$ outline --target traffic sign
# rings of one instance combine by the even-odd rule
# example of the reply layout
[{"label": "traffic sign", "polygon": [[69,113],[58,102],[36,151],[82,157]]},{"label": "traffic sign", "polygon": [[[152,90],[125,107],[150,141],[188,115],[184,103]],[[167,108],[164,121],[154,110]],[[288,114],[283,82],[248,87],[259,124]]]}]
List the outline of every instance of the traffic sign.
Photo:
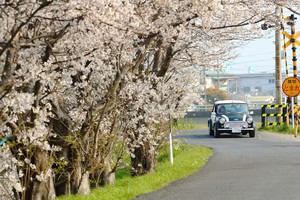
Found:
[{"label": "traffic sign", "polygon": [[285,94],[289,97],[296,97],[300,92],[300,82],[298,78],[294,77],[289,77],[287,78],[286,78],[282,84],[282,89]]},{"label": "traffic sign", "polygon": [[292,35],[288,34],[286,31],[282,31],[283,36],[284,35],[289,39],[288,42],[286,42],[283,46],[283,48],[285,48],[289,46],[294,40],[295,44],[298,44],[296,45],[300,46],[300,42],[296,39],[300,36],[300,32],[299,32],[293,36],[295,37],[293,38],[292,39]]}]

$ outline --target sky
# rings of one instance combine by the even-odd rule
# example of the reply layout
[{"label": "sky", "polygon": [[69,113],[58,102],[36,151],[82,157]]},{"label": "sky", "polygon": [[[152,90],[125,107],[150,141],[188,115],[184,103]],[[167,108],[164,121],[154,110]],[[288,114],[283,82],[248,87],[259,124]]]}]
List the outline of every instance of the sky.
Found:
[{"label": "sky", "polygon": [[[235,51],[239,52],[240,56],[234,60],[225,64],[228,67],[227,72],[236,74],[247,73],[275,73],[275,30],[271,30],[271,34],[264,38],[255,40],[248,43],[249,44],[238,49]],[[289,74],[293,74],[292,52],[291,45],[287,49],[287,60],[288,62]],[[296,33],[300,31],[300,18],[299,16],[297,16],[299,19],[296,20]],[[297,66],[300,61],[300,47],[297,45],[297,60],[298,58]],[[285,74],[285,61],[281,59],[282,72]],[[290,34],[290,29],[286,24],[285,27],[286,31]],[[284,43],[283,39],[283,35],[281,35],[281,47]],[[284,54],[283,47],[280,54]],[[298,75],[300,71],[298,68]],[[297,39],[300,41],[300,38]],[[299,66],[296,67],[300,68]]]},{"label": "sky", "polygon": [[236,50],[239,54],[240,54],[238,58],[226,64],[228,67],[229,72],[236,74],[237,73],[259,73],[268,72],[270,73],[275,72],[275,48],[274,39],[272,38],[268,39],[266,38],[262,38],[264,39],[259,39],[249,42],[249,44]]},{"label": "sky", "polygon": [[[227,63],[226,66],[229,66],[229,72],[236,74],[245,73],[275,73],[275,37],[268,38],[258,39],[251,42],[247,45],[236,50],[241,55],[231,62]],[[291,45],[287,47],[287,51],[288,73],[293,74],[292,50]],[[300,48],[298,45],[296,50],[297,56],[297,70],[300,75],[300,68],[298,63],[300,63]],[[285,62],[283,58],[284,51],[282,47],[281,53],[282,55],[281,65],[282,71],[285,75],[285,68],[286,70]],[[282,35],[281,47],[284,44]],[[300,29],[296,29],[296,34]],[[286,41],[287,43],[287,38]]]}]

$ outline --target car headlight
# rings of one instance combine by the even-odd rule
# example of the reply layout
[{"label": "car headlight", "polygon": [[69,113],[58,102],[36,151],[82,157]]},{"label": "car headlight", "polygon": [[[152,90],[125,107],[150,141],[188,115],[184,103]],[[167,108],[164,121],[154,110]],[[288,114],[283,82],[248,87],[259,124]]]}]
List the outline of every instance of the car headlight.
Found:
[{"label": "car headlight", "polygon": [[222,125],[223,124],[226,122],[225,118],[220,118],[219,121]]},{"label": "car headlight", "polygon": [[247,123],[250,124],[253,122],[253,118],[252,117],[248,117],[247,119]]}]

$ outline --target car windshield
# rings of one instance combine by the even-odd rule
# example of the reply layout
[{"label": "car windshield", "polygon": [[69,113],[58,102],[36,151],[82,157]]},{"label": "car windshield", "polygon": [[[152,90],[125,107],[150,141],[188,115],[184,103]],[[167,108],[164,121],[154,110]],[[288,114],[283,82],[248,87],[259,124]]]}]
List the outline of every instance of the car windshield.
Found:
[{"label": "car windshield", "polygon": [[220,104],[218,105],[216,110],[218,114],[226,114],[233,113],[248,114],[249,112],[247,104],[243,103],[232,103],[230,104]]}]

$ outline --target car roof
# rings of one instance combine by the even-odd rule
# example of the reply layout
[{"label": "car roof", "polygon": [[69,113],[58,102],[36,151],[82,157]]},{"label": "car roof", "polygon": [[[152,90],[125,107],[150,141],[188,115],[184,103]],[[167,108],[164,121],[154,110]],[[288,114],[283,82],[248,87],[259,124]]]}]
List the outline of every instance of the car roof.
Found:
[{"label": "car roof", "polygon": [[226,104],[237,103],[241,103],[246,104],[246,102],[239,100],[219,100],[221,101],[217,101],[216,100],[215,105],[220,104]]}]

